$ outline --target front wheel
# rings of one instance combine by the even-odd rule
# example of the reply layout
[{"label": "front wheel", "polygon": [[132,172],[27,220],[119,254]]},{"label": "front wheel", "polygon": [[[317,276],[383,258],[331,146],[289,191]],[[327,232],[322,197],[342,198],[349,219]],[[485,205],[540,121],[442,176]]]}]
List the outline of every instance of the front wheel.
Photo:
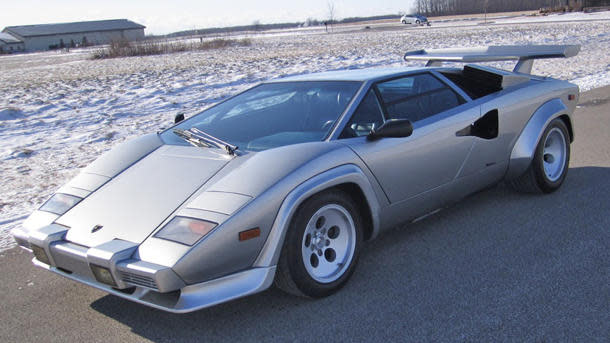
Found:
[{"label": "front wheel", "polygon": [[287,232],[279,262],[275,282],[278,287],[284,291],[295,295],[318,298],[330,295],[339,290],[347,281],[353,272],[356,266],[362,241],[362,221],[357,211],[357,207],[348,194],[338,190],[319,194],[307,200],[297,211]]},{"label": "front wheel", "polygon": [[566,125],[560,118],[552,120],[546,128],[536,148],[534,157],[529,167],[523,175],[509,182],[512,187],[519,191],[530,193],[550,193],[555,191],[560,188],[567,174],[570,156],[570,143],[569,134]]},{"label": "front wheel", "polygon": [[418,25],[420,25],[420,21],[418,20],[417,19],[415,23]]}]

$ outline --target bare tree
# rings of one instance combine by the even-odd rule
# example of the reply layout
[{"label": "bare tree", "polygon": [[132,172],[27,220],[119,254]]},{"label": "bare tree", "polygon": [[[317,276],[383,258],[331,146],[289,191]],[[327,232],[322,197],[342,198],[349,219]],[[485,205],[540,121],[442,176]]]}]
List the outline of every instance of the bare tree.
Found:
[{"label": "bare tree", "polygon": [[309,17],[311,18],[307,18],[306,22],[305,20],[305,25],[308,26],[315,26],[320,25],[320,22],[316,19]]},{"label": "bare tree", "polygon": [[252,24],[254,30],[258,32],[259,31],[261,31],[262,27],[260,20],[254,20]]},{"label": "bare tree", "polygon": [[[419,13],[433,16],[442,15],[465,14],[502,12],[511,11],[536,10],[545,7],[558,7],[563,6],[567,3],[583,6],[587,4],[582,0],[545,0],[414,0],[414,9]],[[610,0],[602,0],[598,2],[610,2]],[[588,0],[587,3],[595,1]]]},{"label": "bare tree", "polygon": [[328,0],[327,4],[328,16],[328,25],[330,25],[332,32],[332,25],[334,22],[336,18],[336,12],[335,5],[333,0]]}]

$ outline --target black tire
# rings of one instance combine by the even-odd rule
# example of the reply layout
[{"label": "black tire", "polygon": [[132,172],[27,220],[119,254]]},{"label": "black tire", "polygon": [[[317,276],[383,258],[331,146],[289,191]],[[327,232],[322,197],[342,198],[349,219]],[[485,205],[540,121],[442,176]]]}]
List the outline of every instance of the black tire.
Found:
[{"label": "black tire", "polygon": [[418,25],[420,25],[421,21],[420,23],[420,20],[416,20],[415,24],[416,23]]},{"label": "black tire", "polygon": [[[546,128],[536,148],[533,160],[524,174],[508,182],[511,187],[520,192],[529,193],[551,193],[560,188],[567,175],[570,157],[570,137],[566,125],[560,118],[552,120]],[[565,160],[562,167],[560,175],[550,176],[546,174],[544,166],[545,156],[544,154],[545,144],[551,132],[560,132],[563,137],[565,152]]]},{"label": "black tire", "polygon": [[[353,273],[357,264],[363,236],[362,220],[357,210],[357,206],[347,193],[334,189],[330,191],[326,191],[313,196],[302,204],[296,212],[287,232],[278,264],[278,268],[275,278],[275,286],[290,294],[306,297],[317,298],[328,296],[336,292],[343,287]],[[345,263],[347,268],[338,271],[335,280],[328,282],[319,282],[308,272],[304,260],[304,245],[306,241],[305,234],[309,222],[318,211],[322,210],[328,205],[338,205],[348,212],[355,227],[354,248],[349,262]],[[332,250],[330,245],[320,257],[326,258],[326,250]],[[330,229],[328,231],[330,237]]]},{"label": "black tire", "polygon": [[402,22],[402,24],[406,24],[407,23],[404,19]]}]

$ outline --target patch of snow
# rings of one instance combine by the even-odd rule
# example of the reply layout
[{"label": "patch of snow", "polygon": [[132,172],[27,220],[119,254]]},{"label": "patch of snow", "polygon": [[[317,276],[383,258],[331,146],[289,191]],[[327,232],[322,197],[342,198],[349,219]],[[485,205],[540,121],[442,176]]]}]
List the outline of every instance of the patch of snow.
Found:
[{"label": "patch of snow", "polygon": [[[364,24],[336,25],[332,34],[325,34],[323,28],[315,27],[292,30],[276,30],[267,34],[242,34],[252,39],[252,46],[154,56],[98,60],[88,58],[95,49],[79,49],[68,52],[48,52],[0,56],[0,216],[0,250],[14,245],[8,231],[22,223],[24,217],[43,202],[57,189],[103,152],[120,142],[170,125],[176,113],[183,113],[188,117],[225,98],[267,79],[321,71],[378,67],[417,66],[422,63],[402,61],[403,52],[418,49],[513,44],[582,44],[579,56],[564,60],[541,60],[534,63],[534,73],[569,80],[586,90],[610,84],[610,11],[597,14],[571,14],[540,17],[495,18],[494,24],[484,25],[466,20],[435,24],[430,27],[410,27],[399,24],[367,24],[371,29],[364,30]],[[500,67],[511,68],[511,63],[495,63]]]}]

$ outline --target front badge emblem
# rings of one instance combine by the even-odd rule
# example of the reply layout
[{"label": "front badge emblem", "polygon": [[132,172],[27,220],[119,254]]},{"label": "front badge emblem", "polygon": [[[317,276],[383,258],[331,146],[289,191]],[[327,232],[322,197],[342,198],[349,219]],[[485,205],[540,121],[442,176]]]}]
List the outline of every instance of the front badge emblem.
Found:
[{"label": "front badge emblem", "polygon": [[103,226],[101,225],[96,225],[92,228],[91,233],[94,233],[100,230],[100,228],[101,230]]}]

